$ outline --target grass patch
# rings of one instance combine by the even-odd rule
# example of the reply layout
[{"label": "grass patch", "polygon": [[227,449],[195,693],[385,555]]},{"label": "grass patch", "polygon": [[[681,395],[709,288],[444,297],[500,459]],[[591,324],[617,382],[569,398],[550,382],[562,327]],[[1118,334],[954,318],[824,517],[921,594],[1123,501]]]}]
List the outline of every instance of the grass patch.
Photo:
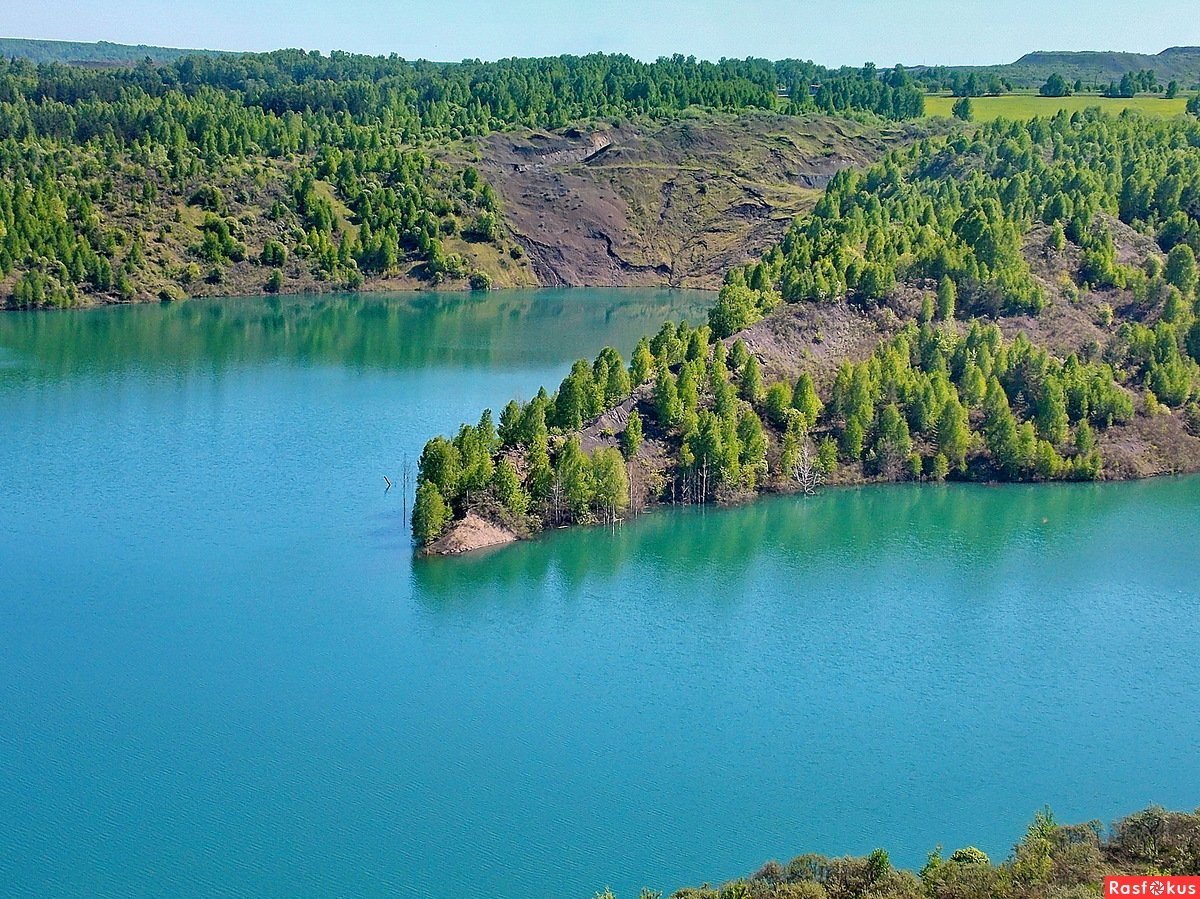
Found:
[{"label": "grass patch", "polygon": [[[1107,113],[1117,114],[1129,108],[1151,116],[1172,117],[1186,112],[1186,97],[1179,97],[1169,100],[1160,97],[1142,96],[1131,98],[1105,98],[1090,93],[1059,98],[1047,98],[1032,94],[1008,94],[1000,96],[972,98],[973,119],[977,121],[989,121],[1002,117],[1012,120],[1027,120],[1037,117],[1049,117],[1064,109],[1071,113],[1098,106]],[[956,98],[948,96],[926,96],[926,116],[951,116]]]}]

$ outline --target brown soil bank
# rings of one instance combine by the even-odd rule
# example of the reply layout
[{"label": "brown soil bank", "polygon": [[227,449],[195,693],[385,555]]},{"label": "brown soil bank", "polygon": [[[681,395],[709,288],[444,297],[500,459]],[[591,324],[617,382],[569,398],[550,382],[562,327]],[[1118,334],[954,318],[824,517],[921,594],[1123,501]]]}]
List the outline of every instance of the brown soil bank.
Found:
[{"label": "brown soil bank", "polygon": [[656,286],[716,288],[727,270],[756,256],[780,239],[793,218],[810,210],[831,177],[841,168],[866,166],[895,146],[927,133],[928,123],[872,125],[825,117],[784,117],[766,113],[734,116],[699,114],[667,123],[600,124],[561,131],[492,134],[479,144],[475,163],[502,197],[506,226],[526,253],[540,284],[551,286]]},{"label": "brown soil bank", "polygon": [[520,538],[511,530],[472,511],[427,549],[430,555],[456,555],[466,552],[513,542]]}]

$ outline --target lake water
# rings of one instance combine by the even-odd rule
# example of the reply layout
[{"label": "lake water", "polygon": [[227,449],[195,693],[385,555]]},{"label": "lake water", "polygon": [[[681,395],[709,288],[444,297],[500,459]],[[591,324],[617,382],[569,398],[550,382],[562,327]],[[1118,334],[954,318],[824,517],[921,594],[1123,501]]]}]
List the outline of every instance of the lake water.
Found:
[{"label": "lake water", "polygon": [[383,492],[430,435],[559,379],[573,360],[614,342],[624,352],[668,315],[700,317],[710,294],[579,290],[465,295],[214,301],[81,312],[0,316],[0,885],[15,895],[338,895],[584,897],[609,884],[620,896],[731,877],[800,852],[859,853],[884,845],[898,864],[919,865],[930,848],[973,843],[1002,858],[1036,809],[1049,802],[1059,819],[1111,818],[1153,802],[1186,809],[1200,805],[1200,585],[1200,479],[1049,487],[898,487],[835,491],[721,511],[658,511],[616,531],[577,530],[470,558],[413,563],[400,489]]}]

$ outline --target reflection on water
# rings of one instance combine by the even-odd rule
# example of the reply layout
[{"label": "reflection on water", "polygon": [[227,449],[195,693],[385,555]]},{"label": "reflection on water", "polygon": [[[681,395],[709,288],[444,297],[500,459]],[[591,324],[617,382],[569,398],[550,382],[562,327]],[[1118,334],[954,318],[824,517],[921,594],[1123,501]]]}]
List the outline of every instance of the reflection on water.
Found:
[{"label": "reflection on water", "polygon": [[[520,586],[558,578],[570,590],[587,581],[609,582],[632,561],[653,567],[655,576],[664,579],[693,576],[699,566],[735,574],[763,564],[764,557],[788,563],[803,577],[817,576],[831,566],[863,566],[887,552],[939,553],[975,569],[1007,560],[1016,548],[1067,545],[1085,539],[1095,520],[1121,516],[1123,507],[1145,502],[1144,491],[1167,481],[1147,485],[900,485],[826,490],[818,495],[769,498],[736,508],[664,507],[617,526],[552,531],[529,543],[492,549],[464,557],[420,559],[413,565],[418,597],[432,604],[489,601]],[[1173,488],[1163,491],[1160,503],[1185,515],[1191,497],[1187,490]]]},{"label": "reflection on water", "polygon": [[593,355],[597,333],[626,354],[644,333],[653,333],[667,316],[700,320],[714,298],[702,291],[632,290],[528,290],[521,291],[348,294],[187,301],[163,306],[127,306],[107,309],[0,315],[0,369],[4,368],[4,347],[19,347],[36,361],[39,377],[61,377],[83,372],[105,372],[140,364],[178,371],[201,365],[216,367],[280,361],[390,370],[440,368],[503,370]]}]

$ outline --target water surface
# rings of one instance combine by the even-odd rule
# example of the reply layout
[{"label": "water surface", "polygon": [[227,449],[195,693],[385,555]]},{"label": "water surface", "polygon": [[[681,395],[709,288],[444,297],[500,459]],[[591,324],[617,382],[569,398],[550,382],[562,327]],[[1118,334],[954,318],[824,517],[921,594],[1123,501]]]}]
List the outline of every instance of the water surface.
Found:
[{"label": "water surface", "polygon": [[699,317],[711,296],[676,292],[582,291],[225,301],[65,313],[0,316],[0,813],[0,882],[14,895],[341,895],[587,897],[608,883],[623,897],[746,873],[768,857],[889,849],[895,862],[917,866],[932,847],[975,844],[1002,858],[1036,808],[1048,802],[1061,819],[1110,818],[1153,801],[1186,809],[1200,804],[1200,675],[1194,638],[1200,631],[1200,479],[1052,487],[899,487],[836,491],[722,511],[659,511],[617,531],[577,530],[466,559],[412,562],[400,490],[382,491],[428,436],[561,378],[573,360],[614,342],[624,352],[668,315]]}]

